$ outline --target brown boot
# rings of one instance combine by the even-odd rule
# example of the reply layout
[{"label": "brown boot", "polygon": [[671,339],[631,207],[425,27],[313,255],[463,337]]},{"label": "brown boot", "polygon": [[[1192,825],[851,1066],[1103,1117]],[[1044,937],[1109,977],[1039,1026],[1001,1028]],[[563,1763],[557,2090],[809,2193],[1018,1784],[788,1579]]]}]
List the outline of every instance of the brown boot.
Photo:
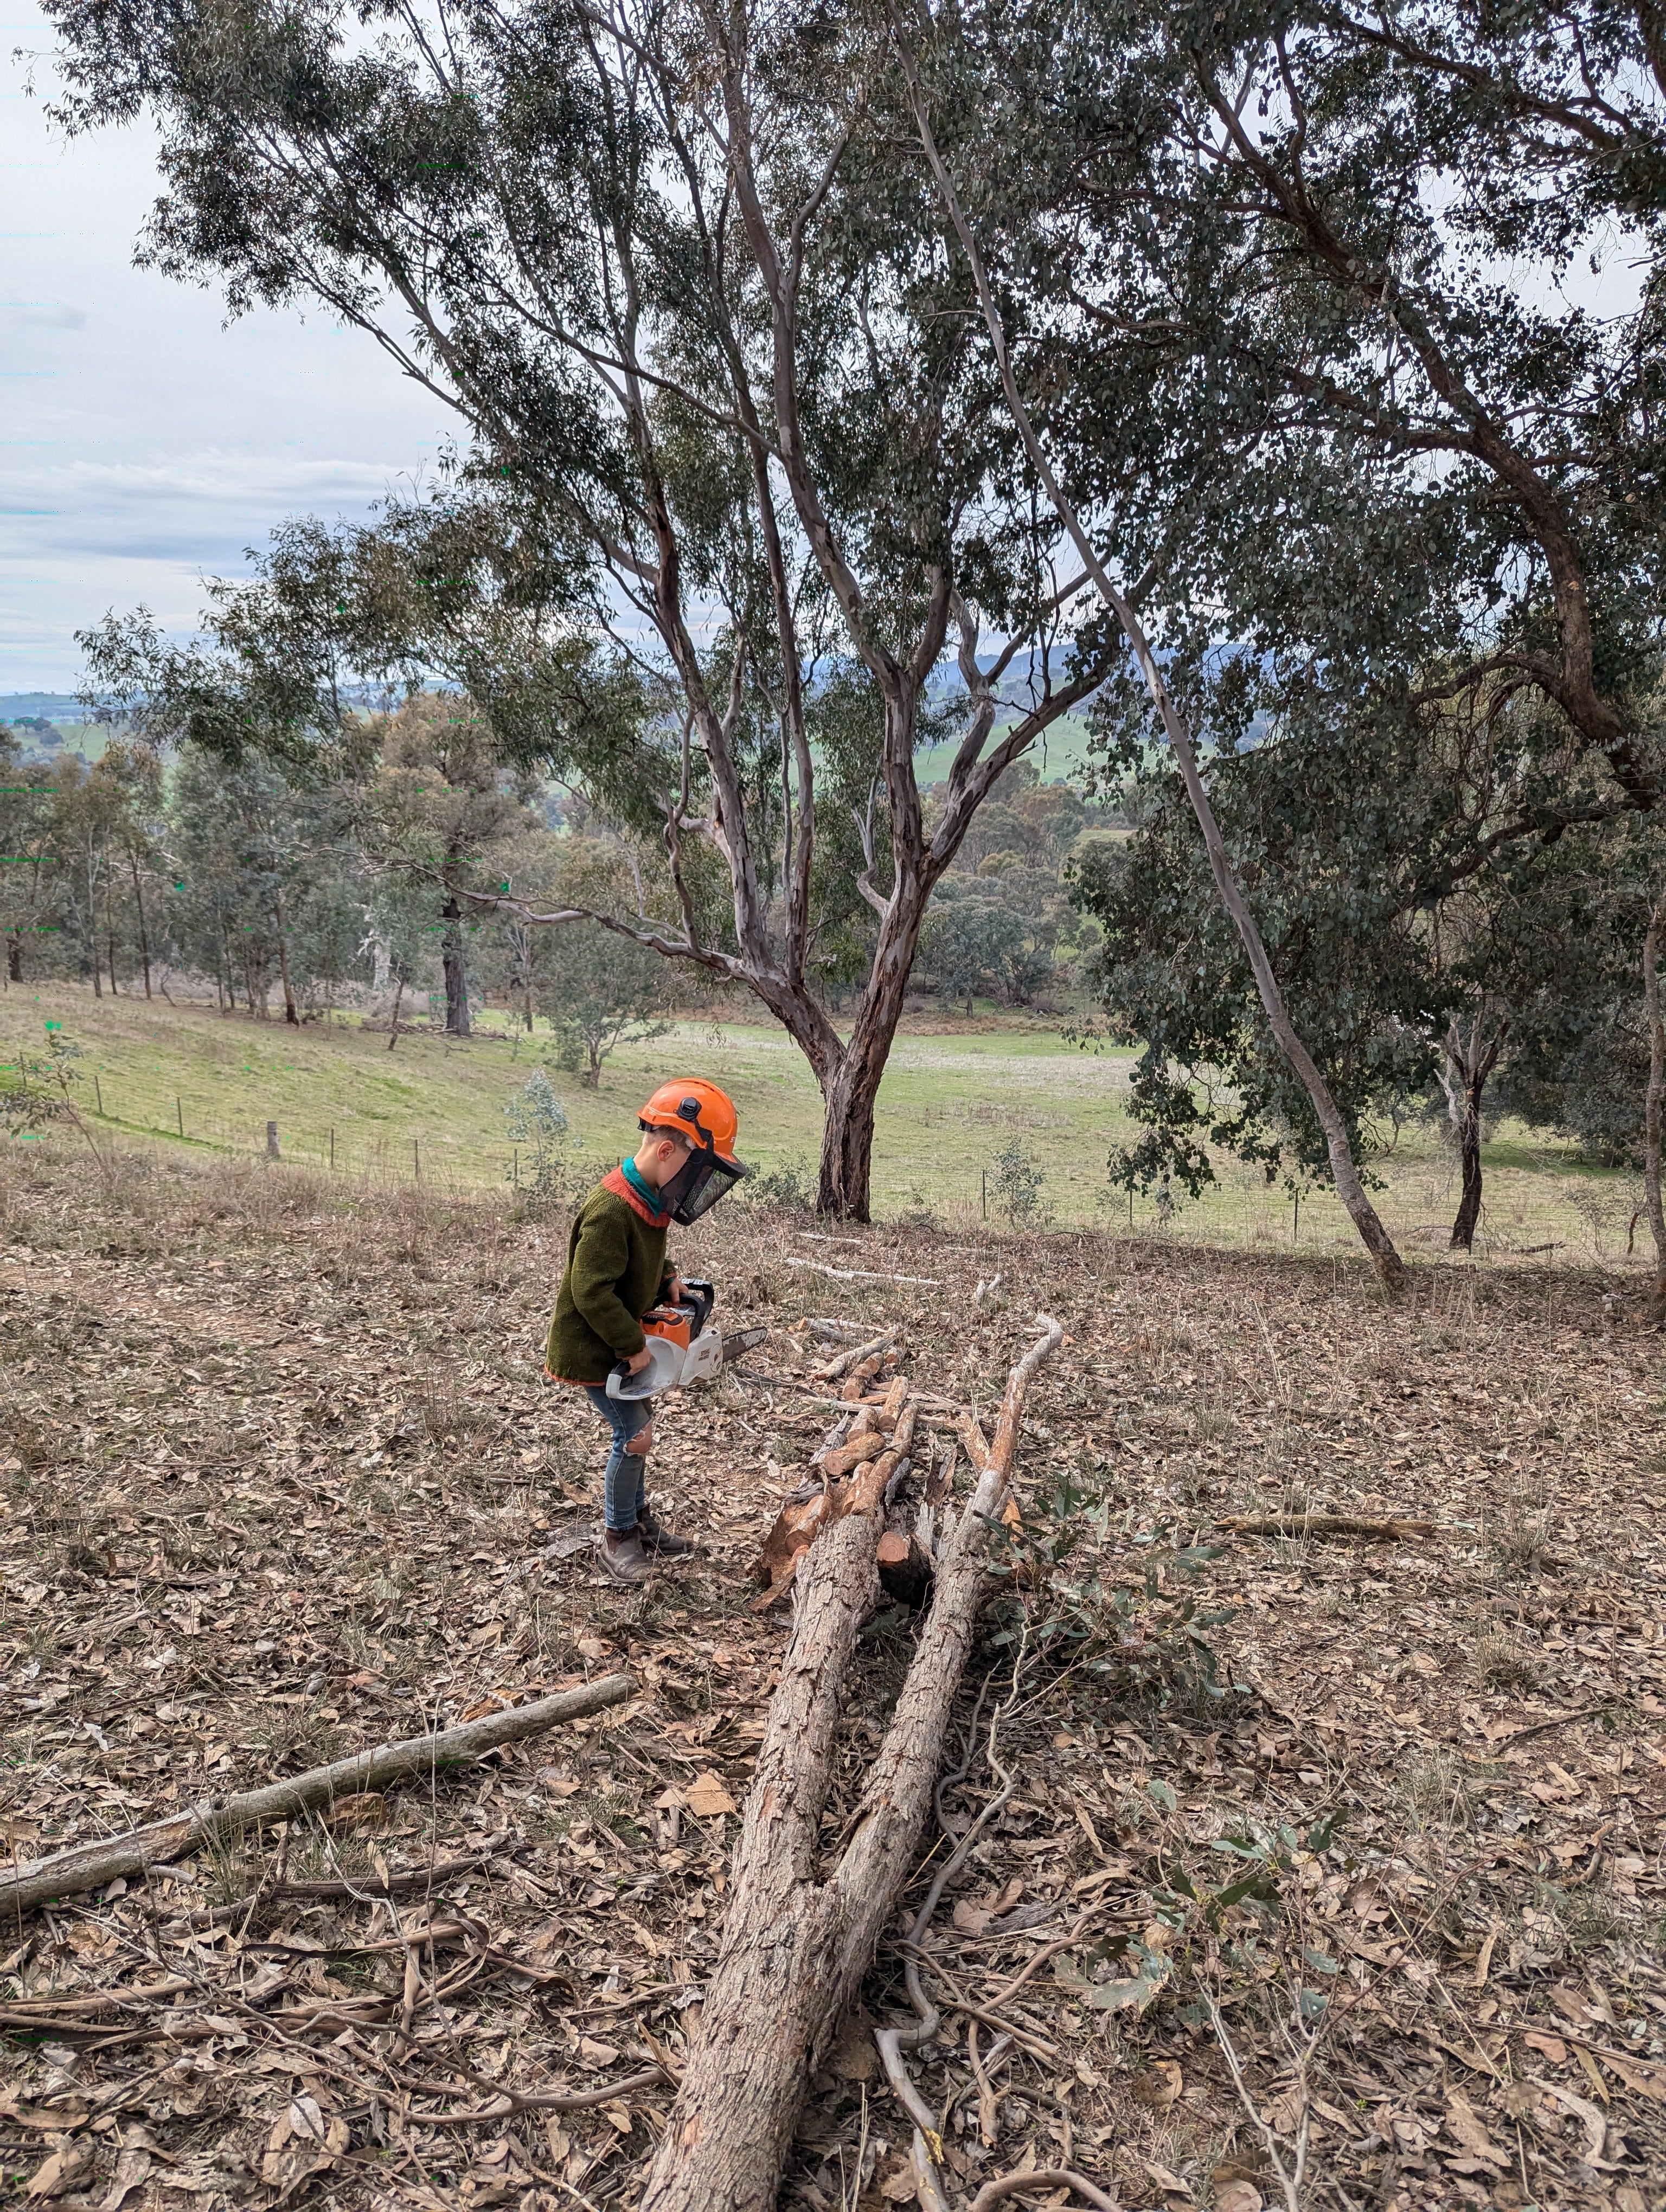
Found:
[{"label": "brown boot", "polygon": [[641,1508],[638,1513],[636,1534],[645,1552],[660,1559],[688,1558],[694,1553],[696,1546],[690,1540],[673,1534],[660,1522],[650,1510]]},{"label": "brown boot", "polygon": [[654,1566],[640,1539],[638,1528],[623,1532],[605,1530],[598,1551],[599,1562],[605,1574],[612,1581],[625,1585],[637,1585],[650,1578]]}]

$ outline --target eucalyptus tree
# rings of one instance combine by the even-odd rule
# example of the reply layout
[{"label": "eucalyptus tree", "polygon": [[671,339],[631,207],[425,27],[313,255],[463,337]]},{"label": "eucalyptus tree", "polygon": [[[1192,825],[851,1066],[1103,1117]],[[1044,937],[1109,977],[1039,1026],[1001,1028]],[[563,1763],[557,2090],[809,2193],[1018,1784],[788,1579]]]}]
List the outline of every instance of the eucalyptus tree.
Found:
[{"label": "eucalyptus tree", "polygon": [[[449,568],[432,578],[434,622],[467,660],[468,687],[513,745],[655,810],[680,902],[675,927],[608,908],[588,918],[749,989],[790,1032],[815,1070],[827,1105],[819,1201],[836,1212],[866,1214],[874,1103],[929,896],[990,787],[1058,716],[1091,693],[1104,659],[1061,641],[1059,612],[1073,594],[1050,564],[1056,530],[988,403],[939,206],[871,117],[892,64],[883,36],[812,10],[659,7],[651,0],[465,0],[441,13],[402,0],[367,9],[342,0],[182,0],[165,9],[112,9],[100,0],[47,0],[61,37],[65,125],[153,122],[166,182],[143,251],[154,266],[220,286],[232,308],[306,301],[356,326],[456,413],[465,452],[430,522],[478,522],[500,549],[489,592]],[[834,811],[853,823],[872,943],[847,1038],[834,1028],[816,984],[818,850]],[[831,662],[859,668],[871,692],[860,791],[824,787],[814,739],[814,671]],[[944,805],[927,835],[913,763],[927,688],[945,658],[959,664],[967,693]],[[602,636],[639,678],[639,710],[620,720],[590,712],[587,642]],[[714,862],[727,884],[721,925],[702,912],[702,867]],[[1000,728],[1001,684],[1022,670],[1025,692]],[[493,656],[509,639],[514,679],[494,681]]]},{"label": "eucalyptus tree", "polygon": [[[1562,732],[1559,774],[1500,798],[1481,835],[1496,848],[1658,804],[1651,694],[1659,657],[1660,398],[1659,239],[1666,138],[1662,45],[1651,11],[1585,0],[1491,10],[1438,0],[1409,7],[1153,6],[1151,0],[1061,0],[1055,6],[892,13],[916,130],[962,244],[1009,404],[1067,528],[1102,561],[1098,580],[1135,648],[1253,972],[1263,1022],[1298,1073],[1273,963],[1257,958],[1258,915],[1212,829],[1209,771],[1179,697],[1207,681],[1236,741],[1297,714],[1346,751],[1361,708],[1426,718],[1456,700],[1481,723],[1523,689],[1544,702]],[[1301,1082],[1344,1182],[1324,1083]]]}]

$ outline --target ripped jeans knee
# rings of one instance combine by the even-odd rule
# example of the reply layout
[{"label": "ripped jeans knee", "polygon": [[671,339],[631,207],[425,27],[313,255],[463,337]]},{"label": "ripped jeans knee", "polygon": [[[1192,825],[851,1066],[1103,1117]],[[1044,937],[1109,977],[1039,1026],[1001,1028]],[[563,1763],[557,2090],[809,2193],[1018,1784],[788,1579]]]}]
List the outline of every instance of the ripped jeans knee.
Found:
[{"label": "ripped jeans knee", "polygon": [[645,1502],[645,1462],[654,1439],[654,1413],[650,1401],[610,1399],[604,1386],[587,1386],[586,1394],[595,1411],[613,1432],[605,1473],[605,1517],[607,1528],[619,1534],[634,1528]]}]

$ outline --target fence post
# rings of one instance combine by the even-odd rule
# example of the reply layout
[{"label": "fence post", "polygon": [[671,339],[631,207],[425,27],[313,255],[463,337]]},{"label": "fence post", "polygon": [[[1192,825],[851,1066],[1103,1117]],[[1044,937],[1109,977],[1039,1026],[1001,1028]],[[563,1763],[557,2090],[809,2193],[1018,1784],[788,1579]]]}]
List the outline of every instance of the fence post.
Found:
[{"label": "fence post", "polygon": [[988,1172],[986,1169],[982,1171],[982,1218],[987,1222],[988,1217]]},{"label": "fence post", "polygon": [[280,1158],[278,1134],[278,1125],[275,1120],[269,1120],[266,1125],[266,1158],[276,1159]]},{"label": "fence post", "polygon": [[421,1182],[420,1156],[420,1141],[413,1138],[413,1152],[415,1179],[419,1187]]},{"label": "fence post", "polygon": [[101,1086],[96,1072],[94,1077],[97,1111],[100,1118],[104,1118],[104,1111],[101,1097]]},{"label": "fence post", "polygon": [[518,1147],[513,1153],[513,1164],[512,1176],[514,1188],[518,1191],[519,1184],[518,1163]]},{"label": "fence post", "polygon": [[330,1168],[332,1173],[335,1168],[335,1129],[331,1125],[329,1133],[329,1163]]},{"label": "fence post", "polygon": [[176,1095],[176,1115],[178,1120],[179,1133],[182,1139],[185,1135],[182,1106],[182,1103],[179,1097]]}]

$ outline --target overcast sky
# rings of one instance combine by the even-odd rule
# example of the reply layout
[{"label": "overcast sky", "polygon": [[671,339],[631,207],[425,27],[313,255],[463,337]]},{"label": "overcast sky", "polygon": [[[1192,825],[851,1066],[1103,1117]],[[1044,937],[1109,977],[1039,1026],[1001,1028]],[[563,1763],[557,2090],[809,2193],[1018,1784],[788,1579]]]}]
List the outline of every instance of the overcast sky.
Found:
[{"label": "overcast sky", "polygon": [[[156,189],[152,137],[141,128],[67,143],[49,131],[15,50],[49,56],[52,37],[27,0],[0,0],[0,692],[74,690],[81,672],[73,632],[142,602],[170,629],[193,629],[202,574],[234,574],[276,524],[295,512],[362,518],[388,488],[420,469],[447,432],[447,411],[394,370],[362,334],[341,332],[323,317],[258,312],[226,328],[216,297],[131,267],[134,241]],[[50,69],[36,66],[37,93],[51,85]]]}]

